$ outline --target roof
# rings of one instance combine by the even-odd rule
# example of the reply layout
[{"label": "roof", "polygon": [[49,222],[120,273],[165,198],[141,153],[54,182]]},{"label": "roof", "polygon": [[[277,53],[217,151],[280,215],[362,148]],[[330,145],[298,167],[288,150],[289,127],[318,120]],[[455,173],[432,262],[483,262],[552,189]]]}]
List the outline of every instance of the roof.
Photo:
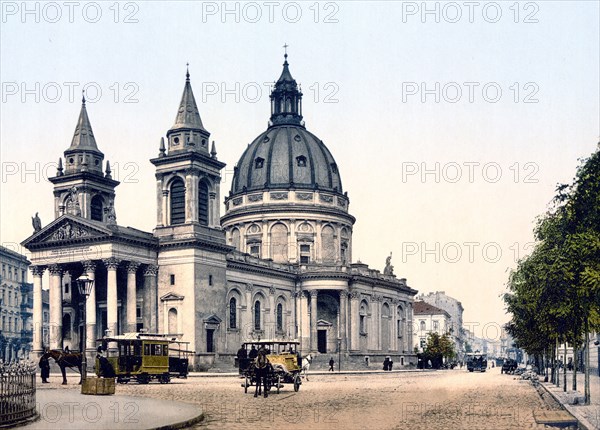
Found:
[{"label": "roof", "polygon": [[68,151],[75,150],[89,150],[99,152],[89,119],[86,108],[85,99],[83,99],[80,113],[71,144]]},{"label": "roof", "polygon": [[413,304],[413,315],[437,315],[442,314],[450,317],[450,315],[445,311],[437,307],[423,301],[415,301]]},{"label": "roof", "polygon": [[231,191],[232,195],[240,194],[248,191],[270,189],[316,189],[334,192],[342,194],[342,186],[341,177],[336,163],[331,153],[319,138],[302,127],[297,125],[279,125],[270,128],[258,136],[245,150],[236,166]]},{"label": "roof", "polygon": [[170,128],[172,130],[184,128],[187,129],[194,129],[205,130],[202,122],[192,89],[189,77],[189,71],[186,74],[186,81],[174,125]]}]

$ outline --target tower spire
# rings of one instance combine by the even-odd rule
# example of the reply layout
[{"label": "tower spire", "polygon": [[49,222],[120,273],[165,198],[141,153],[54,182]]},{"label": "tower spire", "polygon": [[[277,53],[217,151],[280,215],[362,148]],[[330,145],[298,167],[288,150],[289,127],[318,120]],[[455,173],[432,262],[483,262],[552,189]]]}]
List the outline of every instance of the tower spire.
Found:
[{"label": "tower spire", "polygon": [[303,126],[301,102],[302,96],[302,92],[298,89],[298,85],[290,73],[289,68],[287,49],[290,46],[286,44],[283,45],[284,49],[284,60],[282,73],[272,89],[271,96],[271,117],[270,122],[272,126],[283,124],[290,124]]},{"label": "tower spire", "polygon": [[173,130],[183,128],[199,129],[204,130],[190,82],[189,63],[186,64],[186,80],[182,96],[174,125],[170,128]]}]

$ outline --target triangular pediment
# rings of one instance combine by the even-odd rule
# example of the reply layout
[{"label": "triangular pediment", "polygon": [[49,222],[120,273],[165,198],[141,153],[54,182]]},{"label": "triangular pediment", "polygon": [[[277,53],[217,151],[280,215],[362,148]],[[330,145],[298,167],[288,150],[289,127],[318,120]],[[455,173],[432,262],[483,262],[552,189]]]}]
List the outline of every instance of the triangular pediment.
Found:
[{"label": "triangular pediment", "polygon": [[107,238],[112,235],[112,231],[100,223],[88,220],[87,219],[68,214],[62,216],[31,236],[22,243],[27,249],[39,245],[65,244],[75,241],[80,241],[105,237]]},{"label": "triangular pediment", "polygon": [[317,322],[317,326],[320,327],[331,327],[332,325],[333,324],[329,322],[324,320],[318,320]]},{"label": "triangular pediment", "polygon": [[171,292],[169,292],[160,298],[161,301],[179,301],[184,299],[184,296]]},{"label": "triangular pediment", "polygon": [[204,319],[204,322],[208,324],[220,324],[222,321],[219,317],[213,314]]}]

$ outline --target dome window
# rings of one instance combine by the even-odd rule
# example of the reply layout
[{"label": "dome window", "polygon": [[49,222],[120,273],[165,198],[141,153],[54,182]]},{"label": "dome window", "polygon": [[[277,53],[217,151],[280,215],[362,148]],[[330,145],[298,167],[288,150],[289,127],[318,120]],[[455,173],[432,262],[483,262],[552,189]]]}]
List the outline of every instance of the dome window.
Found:
[{"label": "dome window", "polygon": [[337,164],[335,163],[331,163],[331,167],[332,171],[334,174],[338,174]]},{"label": "dome window", "polygon": [[255,167],[256,169],[260,169],[263,168],[264,162],[265,160],[263,158],[259,157],[258,156],[255,160]]},{"label": "dome window", "polygon": [[301,156],[296,157],[297,165],[299,167],[306,167],[307,160],[305,156],[301,155]]}]

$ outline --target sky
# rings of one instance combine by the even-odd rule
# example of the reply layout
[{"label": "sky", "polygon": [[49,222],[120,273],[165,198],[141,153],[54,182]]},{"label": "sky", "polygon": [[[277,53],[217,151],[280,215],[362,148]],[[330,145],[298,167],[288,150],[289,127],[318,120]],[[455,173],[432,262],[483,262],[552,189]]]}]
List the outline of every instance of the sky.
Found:
[{"label": "sky", "polygon": [[285,43],[292,75],[302,87],[305,126],[322,140],[335,157],[356,223],[353,232],[353,258],[381,271],[390,252],[395,274],[419,292],[443,291],[463,302],[465,324],[481,337],[496,338],[497,328],[509,320],[501,298],[511,269],[531,250],[536,217],[546,212],[558,184],[570,182],[580,161],[596,149],[599,139],[599,3],[594,1],[474,2],[165,2],[1,2],[0,79],[2,86],[0,121],[0,244],[27,255],[19,244],[32,233],[31,218],[37,211],[44,226],[54,219],[52,185],[47,178],[55,175],[57,162],[70,143],[80,110],[82,88],[86,91],[88,113],[99,148],[111,164],[113,178],[120,181],[115,202],[118,224],[150,231],[156,226],[155,173],[149,159],[157,156],[159,143],[174,121],[185,80],[186,64],[204,125],[217,145],[218,159],[228,164],[223,173],[222,200],[230,190],[233,168],[247,145],[266,129],[269,116],[269,85],[280,76]]}]

